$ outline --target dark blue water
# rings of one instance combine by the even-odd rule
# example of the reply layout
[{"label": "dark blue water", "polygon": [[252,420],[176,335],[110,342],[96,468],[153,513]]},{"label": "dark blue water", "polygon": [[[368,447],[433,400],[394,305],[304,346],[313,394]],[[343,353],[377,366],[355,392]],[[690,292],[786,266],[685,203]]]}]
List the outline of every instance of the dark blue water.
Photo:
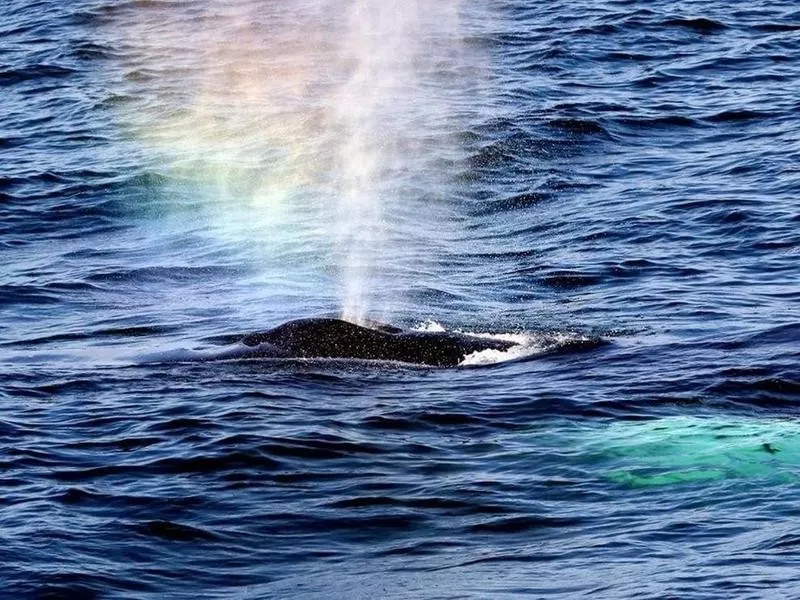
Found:
[{"label": "dark blue water", "polygon": [[[397,5],[387,17],[373,3],[138,0],[5,0],[0,8],[0,308],[0,598],[799,598],[800,380],[800,13],[795,2],[499,1]],[[525,355],[491,357],[478,366],[441,370],[341,361],[192,360],[196,351],[212,354],[242,334],[298,317],[340,314],[355,281],[366,315],[402,326],[517,334],[530,344]],[[605,342],[578,350],[569,341],[598,338]]]}]

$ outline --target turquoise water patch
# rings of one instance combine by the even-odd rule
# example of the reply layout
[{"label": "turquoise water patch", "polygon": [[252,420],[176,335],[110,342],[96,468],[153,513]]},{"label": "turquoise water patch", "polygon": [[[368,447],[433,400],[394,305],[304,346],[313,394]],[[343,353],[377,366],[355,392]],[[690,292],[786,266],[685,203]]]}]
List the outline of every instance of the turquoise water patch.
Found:
[{"label": "turquoise water patch", "polygon": [[597,438],[585,440],[582,451],[594,454],[594,459],[610,468],[603,476],[613,482],[632,487],[645,487],[740,478],[764,478],[776,482],[797,482],[800,469],[800,422],[795,420],[768,420],[749,418],[670,417],[649,421],[614,422],[597,432]]}]

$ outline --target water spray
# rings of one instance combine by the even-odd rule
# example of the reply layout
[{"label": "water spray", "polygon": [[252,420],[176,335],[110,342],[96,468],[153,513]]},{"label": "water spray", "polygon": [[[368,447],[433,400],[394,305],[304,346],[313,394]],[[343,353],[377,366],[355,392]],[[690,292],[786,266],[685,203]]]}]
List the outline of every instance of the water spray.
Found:
[{"label": "water spray", "polygon": [[158,72],[160,91],[168,95],[133,109],[130,118],[137,135],[166,157],[176,174],[204,184],[217,207],[208,228],[231,242],[253,243],[254,236],[266,239],[263,267],[282,268],[273,257],[292,253],[276,245],[295,243],[301,254],[313,246],[336,279],[342,319],[363,324],[376,312],[386,317],[378,267],[396,257],[399,235],[391,235],[392,214],[405,200],[399,190],[411,180],[424,187],[418,156],[427,150],[420,141],[447,120],[446,86],[430,86],[436,67],[460,42],[457,0],[429,3],[409,0],[295,1],[267,7],[248,0],[229,2],[211,0],[201,7],[181,5],[137,5],[118,25],[128,30],[125,55],[136,72]]}]

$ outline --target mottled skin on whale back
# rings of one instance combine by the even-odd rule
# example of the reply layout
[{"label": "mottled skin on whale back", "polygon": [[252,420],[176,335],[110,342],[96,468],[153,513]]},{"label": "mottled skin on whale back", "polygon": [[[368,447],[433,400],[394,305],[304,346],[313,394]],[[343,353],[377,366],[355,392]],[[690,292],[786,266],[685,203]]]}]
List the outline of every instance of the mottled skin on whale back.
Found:
[{"label": "mottled skin on whale back", "polygon": [[271,330],[246,335],[241,342],[253,348],[259,356],[294,358],[341,358],[396,361],[442,367],[459,365],[468,354],[488,349],[506,350],[515,344],[501,340],[484,338],[449,332],[424,332],[404,331],[388,325],[374,324],[366,327],[333,318],[309,318],[290,321]]}]

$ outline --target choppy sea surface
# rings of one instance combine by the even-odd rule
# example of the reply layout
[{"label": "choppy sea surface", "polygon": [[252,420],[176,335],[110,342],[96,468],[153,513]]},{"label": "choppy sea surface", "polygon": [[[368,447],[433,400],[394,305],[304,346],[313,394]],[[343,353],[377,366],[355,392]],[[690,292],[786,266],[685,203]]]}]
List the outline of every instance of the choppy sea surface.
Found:
[{"label": "choppy sea surface", "polygon": [[[479,0],[434,3],[350,1],[4,0],[0,16],[0,598],[800,598],[800,100],[800,10],[794,1],[567,1]],[[409,327],[510,335],[526,340],[527,352],[473,357],[456,370],[349,361],[193,360],[252,332],[295,318],[344,313]]]}]

